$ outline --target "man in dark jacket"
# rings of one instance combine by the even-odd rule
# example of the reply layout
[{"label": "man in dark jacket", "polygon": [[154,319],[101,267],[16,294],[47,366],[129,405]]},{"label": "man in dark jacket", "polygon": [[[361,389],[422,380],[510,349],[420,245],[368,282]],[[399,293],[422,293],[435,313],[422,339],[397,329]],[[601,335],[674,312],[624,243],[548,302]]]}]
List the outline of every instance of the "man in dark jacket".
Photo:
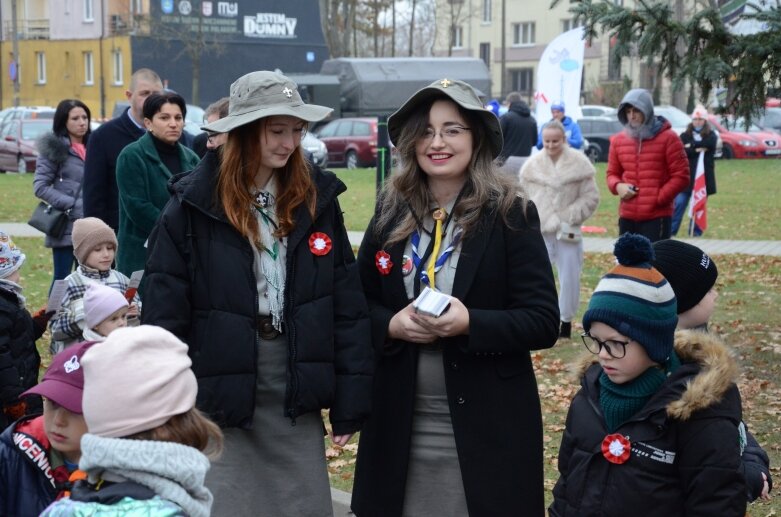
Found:
[{"label": "man in dark jacket", "polygon": [[512,91],[507,97],[505,102],[509,105],[509,110],[499,119],[504,139],[502,151],[499,157],[500,161],[504,162],[503,169],[506,173],[517,176],[524,161],[529,156],[537,138],[537,121],[532,117],[528,104],[522,100],[520,93]]},{"label": "man in dark jacket", "polygon": [[118,192],[115,173],[117,157],[126,146],[141,137],[145,132],[142,111],[144,102],[151,94],[163,92],[162,82],[158,74],[149,69],[142,68],[132,74],[129,89],[124,93],[131,105],[123,114],[105,123],[92,133],[87,146],[87,156],[84,169],[83,190],[84,217],[99,217],[117,232],[118,226],[119,211],[118,206]]}]

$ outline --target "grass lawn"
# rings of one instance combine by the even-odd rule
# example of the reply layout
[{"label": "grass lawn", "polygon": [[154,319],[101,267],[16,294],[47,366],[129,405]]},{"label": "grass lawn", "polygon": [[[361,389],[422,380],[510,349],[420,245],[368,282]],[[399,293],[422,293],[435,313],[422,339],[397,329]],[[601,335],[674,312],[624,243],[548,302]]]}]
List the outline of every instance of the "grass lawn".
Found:
[{"label": "grass lawn", "polygon": [[[781,258],[738,255],[722,255],[715,258],[720,273],[717,285],[719,293],[718,308],[712,320],[712,330],[719,333],[734,350],[742,365],[742,374],[739,385],[743,398],[744,420],[771,457],[772,474],[777,485],[775,495],[781,490],[781,332],[777,308],[781,305]],[[709,227],[705,236],[716,239],[781,239],[781,202],[781,160],[721,160],[716,165],[719,194],[709,198]],[[548,497],[557,477],[555,462],[568,403],[578,387],[566,368],[584,349],[577,340],[562,340],[552,349],[533,353],[544,413],[546,478]],[[369,169],[335,171],[349,187],[340,198],[348,230],[364,230],[372,214],[374,205],[374,171]],[[45,303],[51,272],[51,256],[40,238],[17,238],[16,242],[28,256],[22,271],[22,279],[30,308],[37,308]],[[0,174],[0,221],[18,222],[27,220],[36,203],[31,193],[32,175],[23,176]],[[326,449],[332,486],[351,491],[358,436],[344,448],[334,447],[328,441]],[[606,191],[604,184],[604,163],[598,166],[598,182],[603,196],[599,211],[587,224],[606,227],[608,237],[616,237],[617,199]],[[597,281],[615,262],[610,254],[588,254],[585,259],[580,316]],[[776,495],[771,501],[755,503],[749,509],[748,515],[759,517],[781,514],[781,498]],[[42,338],[38,346],[46,356],[47,344]]]}]

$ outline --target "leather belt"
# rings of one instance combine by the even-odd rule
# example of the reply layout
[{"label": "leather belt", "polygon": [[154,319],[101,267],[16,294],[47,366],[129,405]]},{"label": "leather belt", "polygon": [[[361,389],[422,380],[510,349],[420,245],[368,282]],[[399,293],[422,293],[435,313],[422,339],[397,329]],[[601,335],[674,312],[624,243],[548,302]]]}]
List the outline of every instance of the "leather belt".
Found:
[{"label": "leather belt", "polygon": [[271,316],[262,315],[258,315],[256,321],[257,325],[257,329],[261,339],[266,340],[272,340],[279,336],[282,333],[276,329],[273,325],[273,321]]}]

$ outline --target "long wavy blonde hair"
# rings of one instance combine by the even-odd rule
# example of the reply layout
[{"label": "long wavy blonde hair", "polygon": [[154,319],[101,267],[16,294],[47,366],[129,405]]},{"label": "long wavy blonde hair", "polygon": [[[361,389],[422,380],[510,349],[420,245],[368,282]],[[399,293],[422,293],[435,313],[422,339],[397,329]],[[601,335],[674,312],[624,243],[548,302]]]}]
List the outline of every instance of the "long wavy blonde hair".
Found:
[{"label": "long wavy blonde hair", "polygon": [[488,128],[480,116],[453,103],[446,95],[424,102],[406,121],[400,135],[397,147],[401,164],[400,169],[383,188],[378,199],[375,223],[376,237],[381,236],[385,229],[395,224],[382,246],[389,246],[407,239],[417,226],[416,218],[429,211],[435,200],[428,186],[427,174],[420,168],[416,158],[416,144],[424,135],[429,125],[429,112],[433,103],[438,100],[446,100],[455,106],[470,128],[473,136],[473,150],[463,191],[453,211],[453,216],[464,230],[464,239],[476,230],[484,210],[496,210],[507,225],[509,211],[521,193],[518,183],[502,173],[494,163],[489,143]]}]

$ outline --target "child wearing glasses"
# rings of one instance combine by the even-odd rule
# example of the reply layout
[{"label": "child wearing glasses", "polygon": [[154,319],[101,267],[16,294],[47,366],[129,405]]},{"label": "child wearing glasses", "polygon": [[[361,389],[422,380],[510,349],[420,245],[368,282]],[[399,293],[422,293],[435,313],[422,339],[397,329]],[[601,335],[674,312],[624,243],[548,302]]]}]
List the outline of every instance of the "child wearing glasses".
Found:
[{"label": "child wearing glasses", "polygon": [[583,319],[583,342],[592,356],[581,364],[581,388],[571,403],[558,458],[560,477],[553,490],[554,500],[550,508],[550,516],[658,516],[709,515],[744,516],[746,505],[745,481],[740,469],[742,447],[738,427],[741,420],[741,399],[735,383],[739,370],[726,347],[713,335],[692,331],[675,332],[677,322],[675,294],[667,280],[650,265],[654,254],[649,239],[635,234],[625,234],[618,239],[614,252],[619,263],[599,281]]}]

